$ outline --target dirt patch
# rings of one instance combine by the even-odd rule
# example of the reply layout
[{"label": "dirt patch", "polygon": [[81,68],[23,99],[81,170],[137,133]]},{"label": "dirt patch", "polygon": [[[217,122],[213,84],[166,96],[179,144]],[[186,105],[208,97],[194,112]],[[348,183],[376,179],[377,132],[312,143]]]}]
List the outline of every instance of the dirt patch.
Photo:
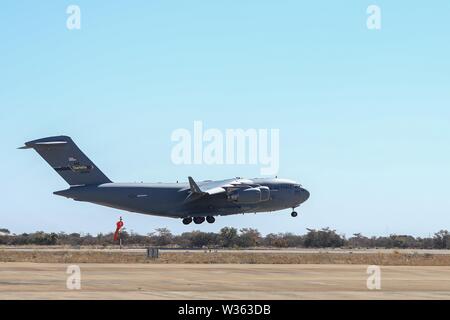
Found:
[{"label": "dirt patch", "polygon": [[417,266],[450,266],[450,255],[444,254],[385,253],[293,253],[227,252],[161,252],[158,259],[147,258],[144,252],[128,252],[72,251],[33,251],[21,252],[0,250],[0,262],[23,262],[46,263],[148,263],[167,264],[171,263],[184,264],[347,264]]}]

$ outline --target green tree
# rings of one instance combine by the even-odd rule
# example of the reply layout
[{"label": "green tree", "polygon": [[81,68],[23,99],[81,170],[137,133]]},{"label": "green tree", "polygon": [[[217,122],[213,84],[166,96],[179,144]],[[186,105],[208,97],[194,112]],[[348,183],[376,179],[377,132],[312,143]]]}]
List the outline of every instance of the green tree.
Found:
[{"label": "green tree", "polygon": [[181,236],[180,243],[184,243],[184,245],[190,247],[199,248],[213,246],[217,245],[218,239],[217,240],[218,236],[216,233],[208,233],[200,231],[194,231],[190,232],[187,232],[182,234]]},{"label": "green tree", "polygon": [[442,230],[434,234],[433,241],[433,247],[437,249],[450,249],[450,235],[448,231],[446,230]]},{"label": "green tree", "polygon": [[254,247],[258,245],[261,241],[261,236],[260,232],[256,229],[248,228],[242,228],[238,237],[237,244],[238,246],[243,247]]},{"label": "green tree", "polygon": [[345,238],[344,238],[337,234],[335,230],[331,230],[327,227],[320,230],[308,229],[308,233],[305,237],[305,247],[316,247],[321,248],[332,247],[332,248],[336,247],[340,247],[344,246],[345,242]]},{"label": "green tree", "polygon": [[149,234],[150,239],[151,238],[153,243],[158,246],[166,246],[172,244],[173,242],[174,237],[170,230],[166,228],[159,228],[155,229],[156,233]]},{"label": "green tree", "polygon": [[235,245],[237,241],[238,237],[238,233],[236,228],[230,227],[225,227],[220,230],[219,237],[222,246],[227,247],[231,247]]}]

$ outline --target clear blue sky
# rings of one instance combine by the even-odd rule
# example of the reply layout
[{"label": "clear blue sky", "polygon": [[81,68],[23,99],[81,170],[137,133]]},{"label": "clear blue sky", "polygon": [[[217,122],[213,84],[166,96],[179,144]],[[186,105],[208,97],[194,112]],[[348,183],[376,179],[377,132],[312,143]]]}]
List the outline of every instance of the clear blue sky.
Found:
[{"label": "clear blue sky", "polygon": [[[257,228],[262,232],[305,232],[305,228],[331,227],[347,235],[360,231],[368,235],[398,233],[425,236],[441,229],[450,229],[450,1],[444,0],[430,3],[402,1],[318,1],[301,3],[297,1],[205,1],[50,1],[10,1],[2,3],[0,13],[0,156],[2,166],[0,192],[0,226],[17,233],[39,230],[94,233],[112,231],[119,215],[123,215],[127,229],[147,233],[158,227],[167,227],[176,233],[194,229],[216,231],[224,226]],[[217,218],[215,225],[184,226],[177,220],[127,213],[86,203],[79,203],[56,196],[51,192],[66,188],[65,182],[34,152],[15,149],[25,141],[57,134],[69,134],[85,153],[114,181],[184,181],[189,174],[198,179],[218,179],[236,176],[253,177],[259,175],[259,166],[176,166],[170,161],[171,133],[176,128],[192,128],[194,120],[201,120],[206,128],[279,128],[281,142],[279,175],[299,181],[312,193],[297,219],[290,218],[289,209],[278,213]],[[366,29],[366,7],[371,4],[379,5],[382,13],[382,29],[377,31]],[[81,7],[81,30],[68,31],[66,8],[71,3]]]}]

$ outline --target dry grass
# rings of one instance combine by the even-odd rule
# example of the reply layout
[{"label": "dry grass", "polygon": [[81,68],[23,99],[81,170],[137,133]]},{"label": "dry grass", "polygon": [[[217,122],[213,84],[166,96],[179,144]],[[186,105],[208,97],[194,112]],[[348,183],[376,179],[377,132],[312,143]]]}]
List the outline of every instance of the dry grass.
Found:
[{"label": "dry grass", "polygon": [[146,257],[145,253],[127,252],[75,251],[65,251],[45,252],[39,251],[21,252],[0,250],[0,262],[23,262],[46,263],[154,263],[167,264],[171,263],[184,264],[214,264],[218,263],[225,264],[347,264],[378,265],[419,266],[450,266],[450,254],[437,254],[385,253],[291,253],[225,252],[161,252],[159,259],[150,259]]}]

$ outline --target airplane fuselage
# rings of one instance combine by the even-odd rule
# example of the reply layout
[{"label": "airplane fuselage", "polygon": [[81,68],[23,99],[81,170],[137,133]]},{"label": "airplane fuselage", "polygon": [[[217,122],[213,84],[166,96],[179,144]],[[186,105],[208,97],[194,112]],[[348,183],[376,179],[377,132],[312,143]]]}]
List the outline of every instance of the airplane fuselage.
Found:
[{"label": "airplane fuselage", "polygon": [[[297,207],[309,198],[309,192],[293,181],[281,179],[252,179],[251,181],[263,186],[267,186],[270,191],[270,198],[266,201],[254,203],[238,203],[229,199],[228,195],[223,193],[212,195],[206,199],[186,203],[185,199],[189,196],[190,190],[188,183],[107,183],[94,186],[80,186],[57,192],[55,194],[79,201],[91,202],[96,204],[133,212],[167,217],[180,218],[202,216],[230,215],[234,214],[275,211],[284,209]],[[202,181],[198,185],[202,187]]]}]

